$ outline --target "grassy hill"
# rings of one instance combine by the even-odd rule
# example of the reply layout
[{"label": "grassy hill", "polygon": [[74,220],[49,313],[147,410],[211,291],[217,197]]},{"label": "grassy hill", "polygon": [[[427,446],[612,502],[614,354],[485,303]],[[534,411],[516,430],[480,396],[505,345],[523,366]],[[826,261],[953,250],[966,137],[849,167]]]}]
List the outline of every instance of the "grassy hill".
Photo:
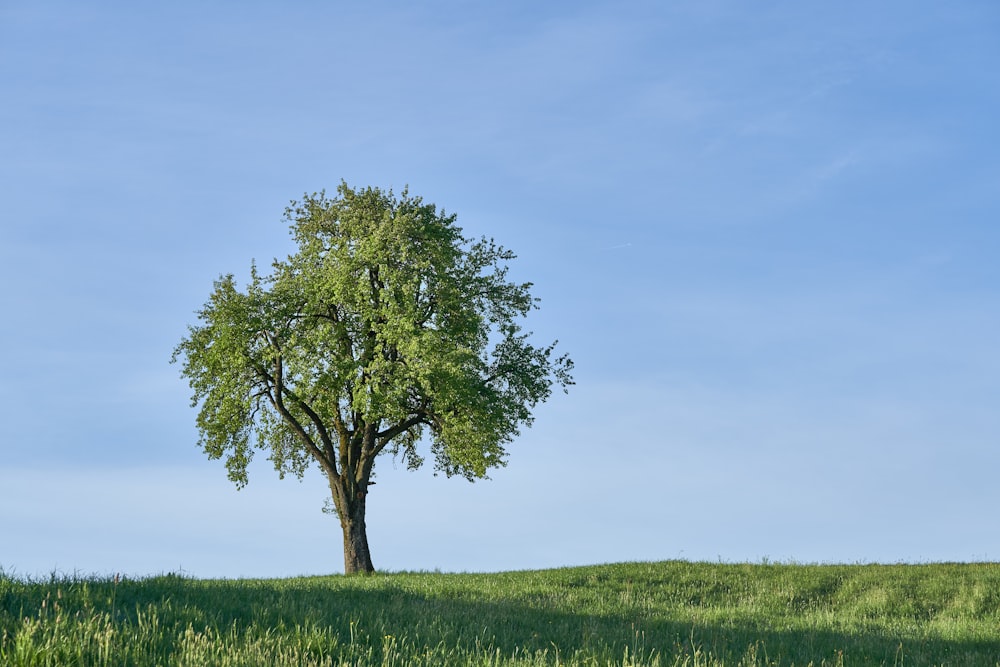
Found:
[{"label": "grassy hill", "polygon": [[271,580],[194,580],[171,575],[135,580],[54,577],[45,581],[28,581],[0,574],[0,665],[334,665],[475,665],[479,666],[604,665],[1000,665],[1000,564],[857,565],[724,564],[660,562],[489,574],[396,573],[364,577],[333,576]]}]

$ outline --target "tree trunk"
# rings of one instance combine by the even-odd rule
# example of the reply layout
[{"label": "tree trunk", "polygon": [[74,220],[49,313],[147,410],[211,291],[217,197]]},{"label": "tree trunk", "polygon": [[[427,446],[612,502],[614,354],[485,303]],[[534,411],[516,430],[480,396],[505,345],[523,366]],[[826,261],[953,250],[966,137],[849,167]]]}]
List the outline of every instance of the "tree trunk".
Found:
[{"label": "tree trunk", "polygon": [[345,574],[352,574],[357,573],[370,574],[375,572],[372,562],[367,537],[365,518],[365,498],[349,503],[349,513],[341,517],[344,541],[344,560]]},{"label": "tree trunk", "polygon": [[370,574],[376,572],[372,563],[368,542],[365,519],[366,505],[366,492],[358,489],[346,490],[339,484],[331,483],[334,502],[343,532],[344,554],[344,568],[345,574]]}]

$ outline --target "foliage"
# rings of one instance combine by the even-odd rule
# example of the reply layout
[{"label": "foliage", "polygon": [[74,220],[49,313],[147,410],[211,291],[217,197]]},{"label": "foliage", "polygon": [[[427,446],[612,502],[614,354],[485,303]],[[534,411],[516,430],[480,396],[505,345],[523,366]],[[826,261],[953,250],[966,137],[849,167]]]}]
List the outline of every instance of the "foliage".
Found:
[{"label": "foliage", "polygon": [[562,665],[668,666],[673,665],[997,665],[1000,660],[1000,566],[994,564],[808,566],[663,562],[492,574],[402,573],[363,578],[337,576],[276,580],[193,580],[170,575],[140,580],[61,578],[35,582],[0,576],[0,664],[9,665],[493,665],[497,666]]},{"label": "foliage", "polygon": [[209,301],[198,315],[203,324],[193,328],[175,352],[202,408],[197,419],[204,447],[212,458],[226,457],[231,479],[245,485],[247,464],[254,448],[268,450],[278,472],[301,474],[314,454],[322,459],[335,442],[343,459],[353,441],[373,429],[377,453],[388,447],[415,467],[422,461],[415,444],[429,429],[436,462],[442,472],[476,478],[503,462],[505,444],[518,434],[518,426],[532,423],[530,409],[550,395],[550,376],[568,385],[569,358],[550,359],[555,345],[539,348],[530,344],[516,321],[534,307],[529,284],[508,283],[505,263],[515,256],[489,239],[473,242],[462,237],[456,219],[404,191],[399,199],[373,188],[358,192],[342,183],[338,198],[312,195],[285,211],[300,252],[273,264],[274,274],[262,278],[254,267],[245,293],[238,290],[231,274],[219,278]]}]

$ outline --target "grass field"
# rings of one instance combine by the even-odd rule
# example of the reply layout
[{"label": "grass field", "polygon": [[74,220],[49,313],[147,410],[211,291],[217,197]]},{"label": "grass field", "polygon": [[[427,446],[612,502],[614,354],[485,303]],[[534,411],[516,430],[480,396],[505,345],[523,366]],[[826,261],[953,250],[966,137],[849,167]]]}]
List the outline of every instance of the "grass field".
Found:
[{"label": "grass field", "polygon": [[273,580],[199,580],[170,575],[141,579],[57,577],[38,582],[0,574],[0,665],[266,665],[303,667],[317,665],[465,665],[488,666],[571,665],[680,665],[1000,665],[1000,564],[856,565],[729,564],[661,562],[490,574],[397,573],[363,577],[332,576]]}]

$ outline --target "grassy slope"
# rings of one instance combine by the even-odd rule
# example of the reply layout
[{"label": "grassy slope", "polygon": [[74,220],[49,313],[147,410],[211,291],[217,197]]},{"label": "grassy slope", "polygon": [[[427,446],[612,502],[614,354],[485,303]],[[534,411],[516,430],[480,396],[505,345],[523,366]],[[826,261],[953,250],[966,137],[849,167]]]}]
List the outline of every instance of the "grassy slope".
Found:
[{"label": "grassy slope", "polygon": [[247,665],[680,665],[823,665],[1000,665],[1000,564],[874,566],[742,565],[666,562],[494,574],[391,574],[364,578],[339,576],[275,580],[193,580],[167,576],[141,580],[57,579],[47,582],[27,582],[0,576],[0,665],[82,664]]}]

